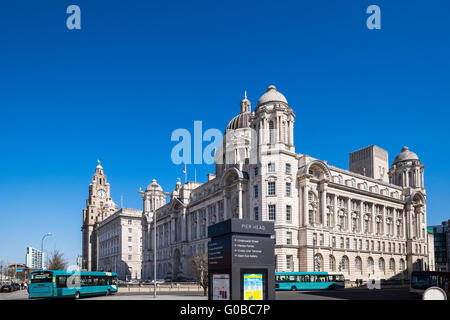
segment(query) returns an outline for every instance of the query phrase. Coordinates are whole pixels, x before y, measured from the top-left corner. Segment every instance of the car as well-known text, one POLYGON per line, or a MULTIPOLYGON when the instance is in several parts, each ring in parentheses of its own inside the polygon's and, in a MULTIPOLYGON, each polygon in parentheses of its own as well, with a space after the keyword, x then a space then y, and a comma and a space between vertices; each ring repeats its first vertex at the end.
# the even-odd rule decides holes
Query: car
POLYGON ((10 284, 6 284, 4 285, 0 288, 0 292, 10 292, 15 291, 13 287, 13 286, 10 285, 10 284))
POLYGON ((13 283, 11 284, 13 287, 15 292, 16 291, 20 290, 20 285, 17 283, 13 283))

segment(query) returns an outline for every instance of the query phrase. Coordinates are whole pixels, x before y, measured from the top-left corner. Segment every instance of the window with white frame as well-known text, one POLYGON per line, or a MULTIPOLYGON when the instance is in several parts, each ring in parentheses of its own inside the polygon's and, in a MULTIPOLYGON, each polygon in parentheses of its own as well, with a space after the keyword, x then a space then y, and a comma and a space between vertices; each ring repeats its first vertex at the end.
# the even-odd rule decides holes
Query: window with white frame
POLYGON ((276 194, 275 183, 276 182, 268 182, 268 195, 274 195, 276 194))
POLYGON ((276 206, 274 205, 268 205, 268 219, 271 220, 275 220, 276 216, 276 206))

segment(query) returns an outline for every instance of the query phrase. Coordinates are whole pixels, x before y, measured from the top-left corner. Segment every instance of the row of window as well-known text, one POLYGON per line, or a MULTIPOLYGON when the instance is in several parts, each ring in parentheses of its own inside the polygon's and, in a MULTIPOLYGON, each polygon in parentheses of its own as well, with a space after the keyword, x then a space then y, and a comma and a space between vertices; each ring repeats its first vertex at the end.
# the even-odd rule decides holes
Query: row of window
MULTIPOLYGON (((276 221, 276 205, 268 205, 268 220, 276 221)), ((286 205, 286 220, 287 222, 291 222, 292 220, 292 206, 290 205, 286 205)), ((259 208, 258 207, 254 207, 254 220, 260 220, 259 208)))
MULTIPOLYGON (((267 164, 267 171, 270 173, 274 173, 276 170, 275 163, 272 162, 267 164)), ((291 174, 291 164, 287 163, 285 165, 285 173, 287 174, 291 174)), ((259 171, 258 167, 255 167, 254 170, 254 174, 256 177, 259 173, 259 171)))

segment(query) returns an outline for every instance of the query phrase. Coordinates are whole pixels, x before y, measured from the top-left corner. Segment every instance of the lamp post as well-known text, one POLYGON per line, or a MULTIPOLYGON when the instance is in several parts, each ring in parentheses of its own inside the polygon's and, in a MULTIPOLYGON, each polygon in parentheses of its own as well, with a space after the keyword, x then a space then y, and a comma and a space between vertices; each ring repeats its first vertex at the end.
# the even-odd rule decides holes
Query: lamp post
POLYGON ((43 245, 44 239, 48 236, 52 236, 52 234, 50 233, 48 233, 46 234, 42 237, 41 246, 41 269, 44 269, 43 252, 43 245))

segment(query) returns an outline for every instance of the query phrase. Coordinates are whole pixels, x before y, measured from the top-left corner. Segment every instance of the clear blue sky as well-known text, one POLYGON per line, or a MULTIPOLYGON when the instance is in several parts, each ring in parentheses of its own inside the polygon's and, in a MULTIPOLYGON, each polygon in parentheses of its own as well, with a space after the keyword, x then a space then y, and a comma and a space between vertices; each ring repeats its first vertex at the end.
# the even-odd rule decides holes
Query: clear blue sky
MULTIPOLYGON (((388 150, 390 163, 405 144, 418 154, 425 166, 425 181, 428 194, 428 224, 439 224, 450 217, 448 208, 450 171, 448 160, 450 156, 448 123, 450 96, 450 6, 448 1, 356 1, 352 0, 332 1, 112 1, 60 0, 55 1, 3 1, 0 7, 0 181, 1 225, 0 260, 23 262, 27 245, 39 248, 42 235, 49 231, 55 235, 46 240, 46 249, 61 249, 72 264, 81 250, 81 232, 82 214, 96 160, 100 157, 112 189, 113 199, 119 204, 123 194, 125 207, 143 207, 137 191, 156 178, 166 191, 171 191, 178 176, 183 179, 182 166, 171 164, 170 151, 175 144, 169 140, 175 128, 193 129, 194 120, 203 120, 203 128, 224 128, 237 112, 245 89, 254 106, 269 84, 274 84, 283 93, 296 113, 295 134, 296 150, 327 161, 336 166, 348 169, 348 153, 362 147, 375 144, 388 150), (82 13, 82 30, 70 32, 66 27, 66 7, 72 4, 80 5, 82 13), (367 30, 365 9, 372 4, 381 6, 382 30, 367 30)), ((213 166, 196 166, 198 180, 205 181, 207 172, 213 172, 213 166)), ((188 166, 189 179, 193 179, 194 166, 188 166)))

